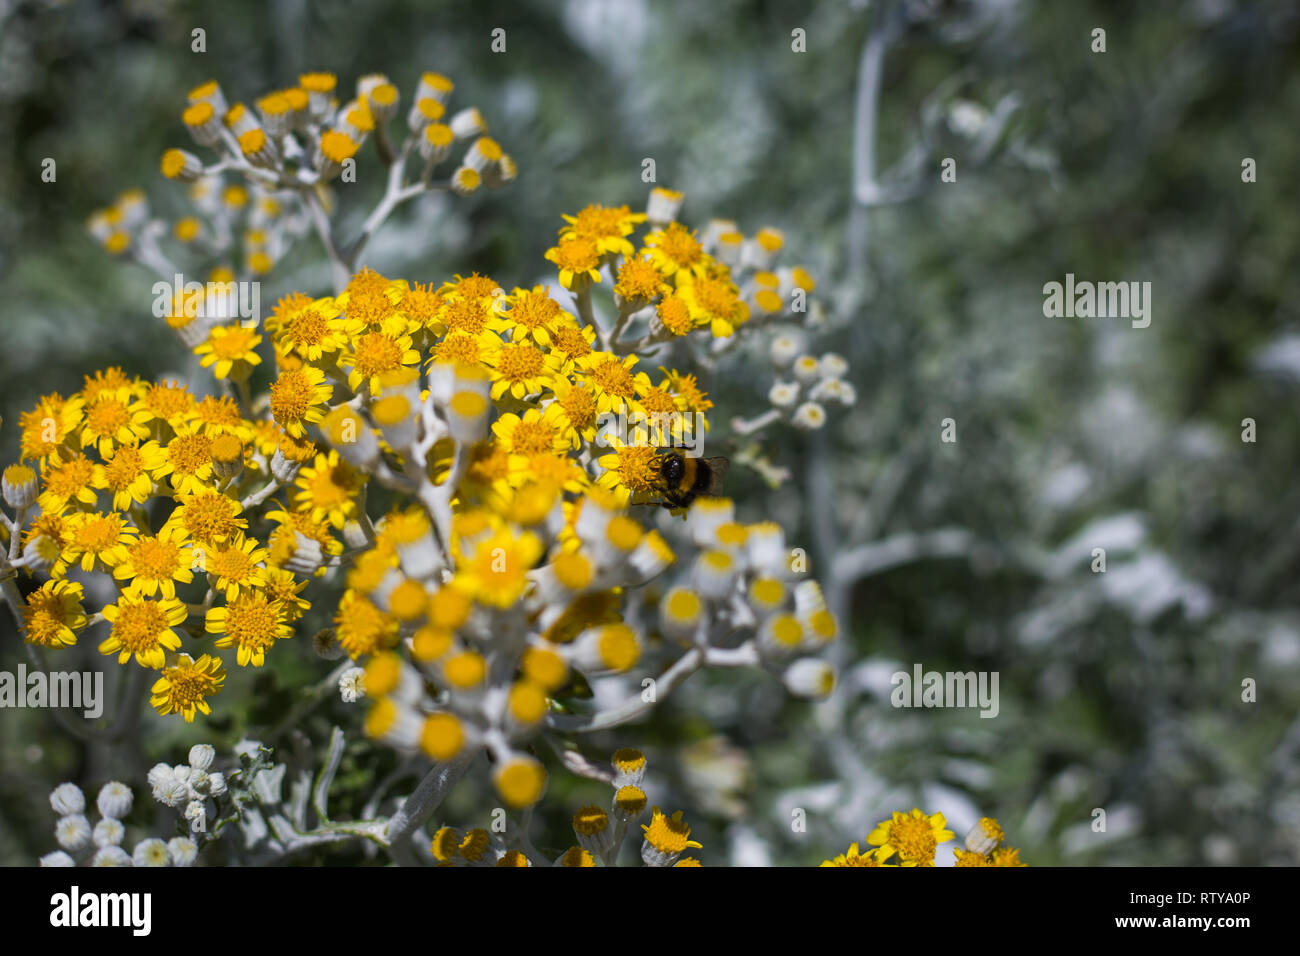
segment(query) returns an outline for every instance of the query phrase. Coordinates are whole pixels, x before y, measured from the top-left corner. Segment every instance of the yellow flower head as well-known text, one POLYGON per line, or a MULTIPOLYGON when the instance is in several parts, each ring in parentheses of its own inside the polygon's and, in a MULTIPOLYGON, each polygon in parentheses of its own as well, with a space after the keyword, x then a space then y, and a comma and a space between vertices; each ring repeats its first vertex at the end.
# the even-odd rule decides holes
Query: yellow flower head
POLYGON ((166 664, 166 652, 179 650, 182 641, 173 628, 186 620, 188 613, 185 604, 174 598, 150 600, 132 588, 121 594, 117 602, 104 607, 101 613, 112 625, 109 637, 99 644, 99 651, 106 655, 117 654, 119 664, 125 664, 133 655, 140 665, 150 669, 161 669, 166 664))
POLYGON ((207 715, 212 711, 206 699, 221 691, 225 678, 225 671, 220 660, 207 654, 201 655, 197 662, 187 654, 178 654, 175 663, 163 668, 162 675, 151 687, 150 704, 160 715, 181 714, 187 723, 193 722, 196 711, 207 715))
POLYGON ((251 373, 252 367, 261 363, 261 359, 256 350, 262 339, 255 329, 236 324, 227 326, 216 326, 210 332, 207 341, 195 347, 194 352, 200 356, 201 366, 212 369, 218 379, 230 378, 236 381, 246 379, 251 373))
POLYGON ((953 839, 953 832, 945 828, 946 821, 942 812, 927 816, 918 809, 914 809, 908 815, 896 811, 890 820, 883 821, 868 835, 867 842, 880 848, 877 852, 878 859, 885 861, 897 853, 902 866, 933 866, 937 844, 953 839))
POLYGON ((26 604, 22 609, 27 642, 48 647, 71 646, 76 643, 77 635, 87 624, 88 620, 81 603, 84 589, 80 583, 63 580, 45 582, 39 589, 27 595, 26 604))

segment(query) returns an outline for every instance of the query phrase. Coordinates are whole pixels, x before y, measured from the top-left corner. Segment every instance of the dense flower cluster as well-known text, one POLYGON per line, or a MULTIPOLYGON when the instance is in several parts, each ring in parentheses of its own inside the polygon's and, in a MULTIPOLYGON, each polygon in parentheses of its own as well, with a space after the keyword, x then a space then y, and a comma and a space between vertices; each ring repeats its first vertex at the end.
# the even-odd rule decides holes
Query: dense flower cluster
MULTIPOLYGON (((946 829, 946 820, 942 813, 927 815, 917 808, 909 813, 894 812, 890 819, 881 822, 868 836, 866 843, 873 848, 861 853, 858 843, 853 843, 845 853, 822 862, 822 867, 934 867, 938 845, 954 838, 953 831, 946 829)), ((1018 849, 1004 846, 1005 832, 994 818, 983 817, 970 830, 965 839, 965 848, 954 849, 955 867, 1018 867, 1028 865, 1020 862, 1018 849)))
MULTIPOLYGON (((565 219, 546 257, 555 267, 555 283, 508 290, 478 272, 427 285, 349 268, 332 295, 288 294, 268 316, 242 315, 233 284, 178 290, 166 322, 215 379, 216 394, 197 394, 181 381, 149 382, 112 367, 92 374, 74 395, 48 394, 20 418, 20 462, 3 471, 4 592, 30 644, 65 649, 94 629, 102 655, 152 672, 150 703, 162 715, 208 714, 231 668, 261 668, 311 606, 305 588, 319 578, 334 621, 312 641, 321 656, 351 658, 335 675, 344 701, 366 700, 365 734, 454 773, 485 752, 502 802, 523 811, 541 798, 548 776, 533 744, 543 732, 562 738, 634 721, 700 667, 763 667, 799 697, 825 697, 836 674, 821 654, 839 630, 803 557, 774 522, 741 522, 733 500, 716 494, 726 461, 699 457, 713 404, 698 374, 761 327, 804 325, 814 281, 804 269, 777 265, 784 238, 772 228, 745 237, 733 222, 712 221, 701 235, 678 220, 683 195, 655 187, 644 211, 592 205, 565 219), (641 364, 646 353, 695 363, 692 371, 641 364), (23 601, 12 584, 18 568, 42 581, 23 601)), ((383 132, 396 107, 396 89, 383 77, 362 77, 355 101, 337 106, 332 75, 313 74, 258 101, 258 112, 227 103, 215 82, 193 91, 183 119, 196 141, 223 154, 215 170, 180 149, 164 156, 163 173, 205 190, 219 171, 247 176, 267 217, 279 190, 319 212, 317 187, 343 171, 363 138, 373 134, 392 177, 380 211, 433 186, 430 173, 455 141, 472 140, 450 184, 460 192, 510 179, 514 169, 472 109, 441 123, 449 82, 427 73, 407 122, 412 135, 396 155, 383 132), (421 180, 405 187, 402 168, 412 151, 426 159, 421 180)), ((846 393, 842 358, 798 356, 794 374, 809 387, 793 423, 819 428, 825 413, 814 398, 846 393)), ((149 780, 158 798, 201 820, 213 779, 161 768, 149 780)), ((688 865, 689 827, 655 810, 645 828, 645 862, 688 865)), ((112 250, 146 246, 153 229, 135 200, 91 224, 112 250)), ((623 785, 610 812, 622 826, 636 817, 626 805, 623 785)), ((248 272, 265 272, 277 242, 262 237, 267 263, 249 256, 248 272)), ((326 230, 318 230, 337 271, 346 261, 326 230)), ((353 260, 382 215, 350 247, 353 260)))

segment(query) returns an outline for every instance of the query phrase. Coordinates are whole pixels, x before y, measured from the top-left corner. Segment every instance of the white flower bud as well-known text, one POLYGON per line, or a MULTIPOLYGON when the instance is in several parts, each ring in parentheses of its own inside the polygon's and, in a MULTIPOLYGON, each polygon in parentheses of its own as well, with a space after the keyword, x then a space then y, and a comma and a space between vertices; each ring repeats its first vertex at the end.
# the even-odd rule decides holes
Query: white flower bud
POLYGON ((133 804, 133 794, 130 788, 118 781, 111 781, 102 787, 97 798, 97 807, 103 817, 120 820, 129 813, 133 804))
POLYGON ((805 430, 817 430, 824 426, 826 421, 826 413, 824 407, 815 402, 805 402, 795 411, 792 421, 795 427, 805 430))
POLYGON ((798 697, 814 699, 823 699, 830 695, 835 685, 835 671, 828 663, 817 658, 806 657, 794 661, 783 675, 782 679, 788 691, 798 697))
POLYGON ((770 345, 770 357, 773 364, 779 370, 788 369, 799 353, 800 345, 798 340, 793 336, 788 334, 782 334, 774 337, 770 345))
POLYGON ((56 851, 45 855, 40 858, 40 867, 72 867, 76 865, 75 860, 65 852, 61 851, 56 851))
POLYGON ((204 832, 206 828, 206 809, 202 800, 193 800, 187 804, 185 811, 185 817, 190 823, 191 832, 204 832))
POLYGON ((207 786, 209 795, 215 798, 225 794, 227 790, 227 784, 224 774, 220 772, 215 772, 208 775, 207 786))
POLYGON ((353 703, 366 696, 362 680, 364 673, 364 669, 360 667, 353 667, 344 671, 340 676, 338 685, 342 701, 346 703, 353 703))
POLYGON ((119 846, 114 845, 101 848, 97 851, 92 860, 91 865, 95 867, 132 867, 132 858, 119 846))
POLYGON ((94 826, 92 838, 95 845, 100 848, 117 845, 124 841, 125 829, 120 820, 113 818, 103 818, 94 826))
POLYGON ((77 785, 68 782, 59 785, 50 793, 49 800, 54 811, 61 816, 65 816, 83 813, 85 809, 85 800, 83 792, 77 785))
POLYGON ((92 834, 91 826, 85 816, 77 814, 63 816, 58 822, 55 832, 56 841, 63 849, 75 852, 84 849, 90 845, 92 834))
POLYGON ((768 395, 769 402, 778 409, 787 409, 793 406, 799 397, 799 386, 793 383, 783 382, 777 382, 770 389, 768 395))
POLYGON ((139 867, 165 867, 170 865, 171 861, 167 846, 161 839, 153 838, 148 838, 137 844, 133 851, 131 859, 134 866, 139 867))
POLYGON ((847 360, 837 353, 827 352, 821 358, 819 362, 819 373, 823 379, 840 379, 847 373, 849 366, 847 360))
POLYGON ((202 744, 192 746, 188 754, 189 765, 198 770, 207 770, 211 765, 215 757, 215 749, 210 745, 202 744))
POLYGON ((174 866, 187 867, 193 864, 197 856, 198 849, 194 840, 188 837, 176 837, 167 842, 167 848, 174 866))

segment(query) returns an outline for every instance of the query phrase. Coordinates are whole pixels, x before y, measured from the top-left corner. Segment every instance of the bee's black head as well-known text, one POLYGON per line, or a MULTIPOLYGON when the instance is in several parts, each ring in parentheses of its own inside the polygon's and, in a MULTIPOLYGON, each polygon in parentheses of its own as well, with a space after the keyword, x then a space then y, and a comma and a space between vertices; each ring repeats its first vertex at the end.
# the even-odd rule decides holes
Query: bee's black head
POLYGON ((681 456, 677 454, 669 454, 664 457, 660 465, 660 469, 663 476, 668 482, 673 483, 680 481, 685 473, 685 464, 681 456))

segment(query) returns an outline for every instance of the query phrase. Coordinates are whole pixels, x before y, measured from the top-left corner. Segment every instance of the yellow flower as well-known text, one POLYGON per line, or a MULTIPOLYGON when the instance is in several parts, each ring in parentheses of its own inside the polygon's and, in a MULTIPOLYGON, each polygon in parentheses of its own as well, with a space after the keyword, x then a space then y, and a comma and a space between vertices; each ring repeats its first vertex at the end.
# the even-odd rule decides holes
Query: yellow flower
POLYGON ((24 550, 32 547, 42 560, 50 562, 48 573, 55 579, 63 577, 69 564, 65 549, 71 540, 70 516, 65 516, 55 513, 47 513, 36 516, 24 533, 23 542, 24 550))
POLYGON ((859 843, 853 843, 845 854, 838 855, 832 859, 823 861, 819 866, 824 867, 874 867, 893 866, 895 865, 882 863, 877 857, 877 851, 870 851, 865 854, 859 854, 859 843))
POLYGON ((550 248, 545 254, 546 259, 556 264, 561 284, 567 289, 582 288, 588 281, 600 283, 601 279, 598 269, 602 252, 596 241, 582 237, 575 237, 570 239, 561 239, 557 246, 550 248))
POLYGON ((614 289, 616 294, 626 301, 643 303, 655 300, 668 289, 657 267, 647 258, 628 258, 619 268, 614 289))
POLYGON ((131 579, 134 591, 148 597, 160 592, 164 598, 175 598, 175 582, 190 583, 193 579, 191 565, 196 557, 185 539, 184 533, 174 526, 165 525, 157 535, 140 537, 127 545, 113 572, 114 578, 118 580, 131 579))
POLYGON ((42 465, 42 490, 37 500, 43 512, 61 512, 69 503, 76 502, 93 506, 97 500, 93 487, 98 467, 83 454, 66 451, 60 451, 52 454, 42 465))
POLYGON ((353 590, 347 590, 340 602, 334 619, 337 640, 353 660, 392 646, 398 638, 398 622, 373 604, 370 600, 353 590))
POLYGON ((181 528, 198 544, 207 545, 226 541, 230 536, 247 528, 247 519, 242 518, 242 504, 229 496, 214 490, 206 490, 197 494, 181 496, 180 503, 168 518, 163 528, 181 528))
POLYGON ((474 541, 470 547, 457 578, 480 604, 501 608, 510 607, 521 598, 529 584, 527 573, 537 562, 543 551, 541 540, 530 531, 515 535, 509 528, 501 528, 474 541))
POLYGON ((579 328, 575 325, 558 328, 551 338, 551 352, 562 357, 561 370, 566 374, 572 372, 578 361, 592 354, 596 335, 595 331, 590 325, 579 328))
POLYGON ((333 387, 325 379, 325 373, 313 366, 304 366, 300 368, 283 371, 270 387, 269 405, 272 416, 288 434, 296 438, 305 434, 304 423, 317 423, 323 418, 327 404, 333 392, 333 387))
POLYGON ((148 416, 143 419, 147 424, 156 421, 164 422, 175 428, 189 420, 195 409, 196 401, 186 386, 174 381, 153 383, 146 386, 139 403, 141 412, 148 416))
POLYGON ((994 867, 1024 867, 1028 865, 1019 860, 1019 850, 1015 848, 999 847, 991 852, 989 856, 990 865, 994 867))
POLYGON ((492 380, 491 395, 495 401, 507 393, 520 401, 530 395, 539 394, 556 376, 560 363, 559 357, 542 351, 539 347, 528 341, 501 345, 487 360, 492 380))
POLYGON ((336 451, 332 450, 325 454, 317 455, 313 465, 301 468, 294 485, 300 490, 294 492, 293 505, 294 510, 309 514, 313 521, 328 521, 335 529, 342 529, 346 521, 357 516, 356 495, 365 482, 365 477, 340 458, 336 451))
POLYGON ((594 241, 601 253, 615 253, 626 256, 633 255, 633 245, 625 237, 633 232, 637 224, 646 221, 645 213, 632 213, 626 205, 615 207, 606 207, 598 205, 589 205, 574 216, 562 216, 570 224, 560 231, 561 239, 583 238, 594 241))
POLYGON ((717 276, 706 275, 697 277, 689 281, 679 281, 679 294, 686 303, 694 320, 697 325, 710 325, 714 337, 727 337, 733 334, 736 327, 748 320, 750 314, 748 306, 739 298, 739 291, 725 273, 717 276))
POLYGON ((310 606, 310 602, 300 597, 299 593, 307 587, 307 580, 299 581, 292 572, 281 568, 269 567, 262 570, 265 579, 264 590, 271 600, 279 603, 284 618, 290 622, 297 621, 310 606))
POLYGON ((102 457, 107 458, 116 446, 135 444, 149 434, 149 430, 146 424, 150 417, 149 413, 141 408, 131 389, 126 387, 104 392, 84 408, 84 420, 81 426, 81 447, 94 444, 102 457))
POLYGON ((312 301, 286 312, 276 335, 276 345, 286 353, 292 353, 307 361, 315 362, 327 357, 334 358, 347 344, 350 339, 364 330, 364 323, 343 315, 336 299, 324 298, 312 301))
POLYGON ((665 277, 677 275, 679 285, 683 276, 704 273, 712 261, 692 232, 679 223, 673 222, 663 229, 652 232, 645 238, 645 253, 665 277))
POLYGON ((933 866, 937 844, 950 840, 955 836, 952 831, 945 829, 946 820, 942 812, 927 816, 918 809, 913 809, 910 814, 895 812, 890 820, 883 821, 868 835, 867 842, 880 848, 877 855, 880 860, 887 860, 897 852, 902 866, 933 866))
POLYGON ((603 471, 596 481, 597 486, 612 493, 621 507, 632 503, 643 503, 651 498, 662 485, 662 475, 659 466, 657 449, 650 445, 625 444, 616 437, 611 440, 613 451, 598 458, 597 462, 603 471))
POLYGON ((70 564, 79 562, 83 571, 91 572, 98 562, 101 568, 115 568, 126 556, 128 547, 134 543, 137 531, 129 525, 121 514, 113 513, 86 512, 69 515, 67 523, 68 540, 63 555, 70 564))
POLYGON ((683 811, 676 811, 671 818, 667 817, 658 806, 652 808, 652 818, 650 823, 642 826, 645 842, 665 856, 671 857, 681 853, 688 848, 702 848, 702 844, 689 839, 691 827, 683 821, 683 811))
POLYGON ((404 366, 417 365, 420 360, 420 353, 411 347, 412 341, 409 335, 391 335, 384 332, 367 332, 353 338, 350 350, 342 355, 340 362, 349 371, 347 380, 350 388, 357 392, 363 383, 367 383, 372 393, 378 393, 381 376, 399 369, 404 366))
POLYGON ((595 391, 590 385, 574 385, 567 377, 559 377, 550 385, 556 399, 546 407, 557 409, 555 421, 562 435, 574 449, 578 449, 583 441, 593 441, 596 435, 597 407, 595 391))
POLYGON ((232 433, 243 442, 249 441, 253 433, 252 425, 242 418, 237 403, 230 397, 205 396, 194 409, 195 428, 210 438, 225 433, 232 433))
POLYGON ((645 373, 632 371, 638 360, 636 355, 621 357, 609 352, 594 352, 578 361, 582 384, 591 386, 595 395, 598 412, 641 411, 635 395, 638 389, 649 385, 649 380, 645 373))
POLYGON ((154 479, 167 478, 175 495, 196 494, 210 487, 213 482, 213 464, 210 451, 211 437, 195 430, 189 424, 178 428, 177 433, 167 444, 162 455, 149 457, 145 465, 154 479))
POLYGON ((124 512, 134 504, 144 503, 153 493, 153 481, 152 474, 162 468, 166 458, 166 452, 156 441, 150 441, 142 445, 124 445, 117 448, 96 473, 93 483, 95 488, 109 491, 112 496, 112 508, 124 512))
POLYGON ((282 605, 268 597, 265 592, 246 590, 225 606, 208 609, 205 620, 205 632, 222 635, 215 643, 220 648, 237 647, 237 661, 240 666, 262 666, 265 661, 265 653, 279 640, 291 638, 293 634, 291 626, 285 622, 282 605))
POLYGON ((267 570, 259 564, 266 559, 268 553, 255 538, 246 538, 237 532, 226 546, 214 545, 206 556, 206 571, 209 576, 217 578, 215 587, 224 593, 227 601, 234 601, 243 590, 262 588, 267 584, 267 570))
POLYGON ((150 669, 161 669, 166 664, 166 652, 178 650, 182 641, 172 628, 184 622, 188 615, 185 605, 175 598, 166 598, 156 601, 146 599, 134 589, 129 589, 121 595, 116 603, 104 607, 101 613, 112 625, 110 636, 99 645, 99 651, 106 655, 117 654, 119 664, 126 664, 133 654, 140 665, 150 669))
POLYGON ((27 642, 48 647, 71 646, 76 643, 77 633, 87 626, 88 619, 80 603, 83 596, 83 588, 80 583, 63 580, 45 582, 39 589, 27 595, 23 614, 27 642))
POLYGON ((152 685, 150 703, 160 715, 181 714, 187 723, 193 722, 196 710, 206 715, 212 711, 206 699, 221 690, 226 676, 221 661, 205 653, 196 661, 187 654, 178 654, 176 663, 164 668, 161 677, 152 685))
POLYGON ((21 413, 19 417, 20 435, 20 460, 34 459, 43 461, 61 447, 80 422, 84 405, 83 399, 76 396, 65 400, 58 392, 41 397, 33 410, 21 413))
POLYGON ((513 413, 502 414, 492 425, 492 431, 501 445, 508 453, 529 456, 542 453, 562 453, 568 449, 569 442, 560 423, 563 412, 559 405, 551 403, 544 411, 535 407, 527 409, 522 417, 513 413))
POLYGON ((550 346, 555 331, 564 327, 576 327, 576 319, 550 296, 546 286, 538 285, 529 290, 515 288, 507 300, 510 309, 504 313, 504 318, 511 331, 512 341, 531 339, 543 346, 550 346))
POLYGON ((261 363, 261 358, 255 349, 262 339, 255 329, 236 324, 228 326, 217 326, 211 330, 207 341, 195 347, 194 352, 201 357, 201 366, 212 369, 218 379, 230 378, 236 381, 246 379, 251 373, 252 367, 261 363))

